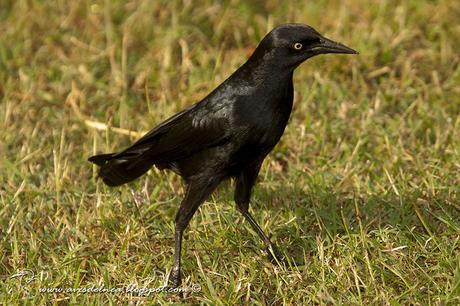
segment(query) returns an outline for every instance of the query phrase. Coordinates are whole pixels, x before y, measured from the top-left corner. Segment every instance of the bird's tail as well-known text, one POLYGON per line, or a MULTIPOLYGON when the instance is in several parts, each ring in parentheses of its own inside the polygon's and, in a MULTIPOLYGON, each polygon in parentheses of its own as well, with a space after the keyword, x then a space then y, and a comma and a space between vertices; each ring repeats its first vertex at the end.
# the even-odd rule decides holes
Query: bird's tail
POLYGON ((148 171, 153 165, 153 163, 146 160, 139 160, 143 158, 139 156, 135 157, 125 154, 110 153, 108 154, 103 154, 92 156, 88 160, 96 165, 100 166, 99 175, 108 186, 118 186, 129 182, 137 178, 148 171))

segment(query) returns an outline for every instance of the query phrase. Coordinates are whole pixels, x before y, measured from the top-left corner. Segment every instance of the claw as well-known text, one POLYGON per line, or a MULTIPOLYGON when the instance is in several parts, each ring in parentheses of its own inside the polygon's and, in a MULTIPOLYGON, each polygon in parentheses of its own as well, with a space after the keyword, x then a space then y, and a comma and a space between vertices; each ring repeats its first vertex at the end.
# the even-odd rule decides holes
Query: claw
POLYGON ((180 271, 179 269, 175 269, 173 268, 168 279, 168 285, 172 287, 173 288, 178 288, 181 284, 181 278, 180 271))
POLYGON ((303 266, 306 264, 298 262, 292 259, 288 260, 284 254, 280 252, 278 248, 274 245, 272 244, 269 246, 264 248, 264 252, 266 253, 268 258, 272 264, 274 264, 283 265, 287 267, 294 266, 298 267, 299 266, 303 266))
POLYGON ((276 264, 281 264, 288 265, 288 262, 287 262, 285 257, 278 249, 275 245, 272 244, 268 246, 264 249, 271 263, 276 264))

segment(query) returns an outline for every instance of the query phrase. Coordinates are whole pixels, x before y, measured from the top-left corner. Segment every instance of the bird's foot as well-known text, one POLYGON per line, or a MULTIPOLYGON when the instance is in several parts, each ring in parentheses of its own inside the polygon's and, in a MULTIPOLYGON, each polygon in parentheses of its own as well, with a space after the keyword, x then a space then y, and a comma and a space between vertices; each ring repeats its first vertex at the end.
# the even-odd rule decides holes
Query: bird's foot
POLYGON ((264 251, 267 255, 271 263, 285 266, 287 267, 294 266, 298 267, 306 264, 297 261, 291 258, 288 260, 286 256, 282 253, 279 250, 274 244, 272 244, 267 247, 264 248, 264 251))
POLYGON ((171 272, 168 279, 168 286, 172 288, 178 288, 181 284, 181 280, 180 269, 178 269, 174 267, 171 272))
POLYGON ((265 251, 271 263, 276 264, 281 264, 288 265, 288 263, 284 254, 282 254, 274 244, 270 244, 269 246, 265 247, 264 251, 265 251))

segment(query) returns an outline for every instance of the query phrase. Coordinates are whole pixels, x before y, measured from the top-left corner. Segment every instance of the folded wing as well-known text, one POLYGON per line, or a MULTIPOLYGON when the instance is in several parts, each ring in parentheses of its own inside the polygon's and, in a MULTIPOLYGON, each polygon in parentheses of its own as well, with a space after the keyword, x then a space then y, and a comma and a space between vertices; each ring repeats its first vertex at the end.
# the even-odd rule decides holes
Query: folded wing
POLYGON ((155 164, 167 164, 187 157, 207 148, 225 143, 233 135, 229 134, 230 117, 227 110, 223 105, 209 106, 198 104, 193 107, 178 113, 149 132, 128 148, 118 153, 106 154, 93 156, 89 160, 101 167, 99 174, 107 185, 112 186, 120 185, 131 181, 145 173, 155 164))

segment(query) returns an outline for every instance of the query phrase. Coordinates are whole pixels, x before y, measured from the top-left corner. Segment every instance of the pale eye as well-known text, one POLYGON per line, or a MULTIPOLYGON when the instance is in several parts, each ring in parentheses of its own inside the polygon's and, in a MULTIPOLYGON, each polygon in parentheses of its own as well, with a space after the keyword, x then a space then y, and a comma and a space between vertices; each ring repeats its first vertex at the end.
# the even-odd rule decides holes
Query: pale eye
POLYGON ((293 45, 293 46, 295 50, 301 50, 303 47, 304 46, 300 43, 298 42, 293 45))

